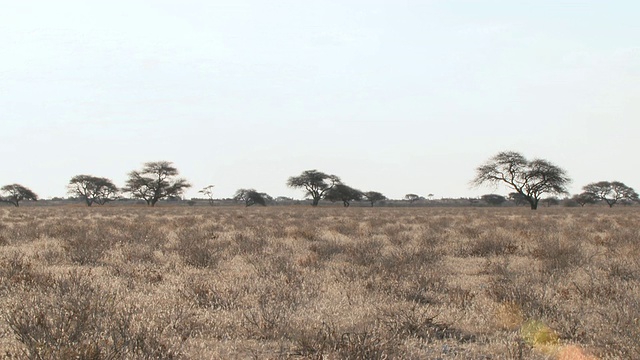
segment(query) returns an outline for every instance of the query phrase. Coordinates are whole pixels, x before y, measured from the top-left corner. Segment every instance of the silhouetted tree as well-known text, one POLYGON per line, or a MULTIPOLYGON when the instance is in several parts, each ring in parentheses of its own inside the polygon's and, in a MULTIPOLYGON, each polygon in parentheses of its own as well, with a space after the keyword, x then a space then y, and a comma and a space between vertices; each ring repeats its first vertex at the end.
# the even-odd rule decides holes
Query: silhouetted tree
POLYGON ((416 194, 406 194, 404 198, 406 200, 407 200, 412 204, 416 201, 420 199, 420 196, 416 194))
POLYGON ((487 162, 476 169, 476 178, 471 182, 473 186, 479 186, 485 183, 495 184, 503 183, 512 188, 523 197, 529 203, 532 210, 536 210, 541 196, 545 194, 562 194, 567 193, 566 186, 571 181, 564 170, 546 160, 540 159, 535 159, 530 161, 520 154, 516 152, 501 152, 493 157, 487 162))
POLYGON ((504 196, 495 194, 488 194, 480 196, 482 197, 480 198, 487 203, 487 204, 495 206, 499 206, 506 202, 506 198, 504 196))
POLYGON ((611 208, 619 201, 623 200, 634 201, 638 201, 638 195, 633 188, 630 187, 621 182, 615 181, 611 182, 607 181, 602 181, 589 184, 583 187, 584 193, 588 194, 597 199, 605 201, 611 208))
POLYGON ((199 191, 199 193, 201 193, 205 195, 208 199, 210 207, 214 205, 213 191, 213 187, 216 185, 208 185, 199 191))
POLYGON ((294 188, 302 188, 306 190, 306 194, 305 195, 312 198, 312 206, 317 206, 320 200, 322 199, 326 192, 341 182, 340 178, 334 175, 330 175, 314 170, 306 170, 301 175, 289 178, 287 182, 287 186, 294 188))
POLYGON ((373 207, 375 202, 382 201, 386 200, 387 199, 382 193, 373 191, 368 191, 363 194, 367 201, 371 203, 371 207, 373 207))
POLYGON ((70 181, 67 187, 69 194, 76 196, 84 200, 88 207, 95 203, 103 205, 109 201, 117 200, 118 188, 113 183, 112 181, 106 178, 89 175, 75 175, 70 181))
POLYGON ((233 198, 236 201, 243 201, 247 207, 257 204, 264 206, 266 206, 267 200, 271 198, 265 193, 260 193, 254 189, 238 189, 235 194, 233 198))
POLYGON ((9 184, 11 185, 6 185, 0 188, 2 195, 0 195, 0 201, 10 203, 14 205, 15 207, 19 207, 20 201, 27 200, 38 201, 38 196, 32 190, 19 184, 9 184))
POLYGON ((351 201, 358 201, 362 199, 363 193, 360 191, 343 184, 335 184, 332 188, 327 191, 324 197, 325 199, 333 202, 338 201, 342 201, 344 207, 349 207, 351 201))
POLYGON ((144 200, 148 205, 153 206, 161 199, 172 197, 181 196, 185 189, 192 186, 184 179, 176 177, 179 173, 172 163, 167 161, 160 161, 158 162, 146 162, 141 171, 133 171, 129 173, 129 178, 123 191, 131 193, 133 197, 144 200))
POLYGON ((593 194, 584 192, 579 194, 574 195, 571 199, 581 206, 582 207, 583 207, 587 204, 592 204, 596 203, 598 199, 593 195, 593 194))

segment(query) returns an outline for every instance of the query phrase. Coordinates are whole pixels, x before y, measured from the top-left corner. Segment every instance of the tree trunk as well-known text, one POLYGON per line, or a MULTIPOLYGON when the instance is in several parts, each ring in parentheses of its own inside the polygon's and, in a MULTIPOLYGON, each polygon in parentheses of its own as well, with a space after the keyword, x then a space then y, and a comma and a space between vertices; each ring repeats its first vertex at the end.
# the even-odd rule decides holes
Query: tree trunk
POLYGON ((316 198, 314 197, 313 199, 312 206, 318 206, 318 205, 320 198, 316 198))
POLYGON ((537 210, 538 206, 538 201, 540 200, 536 199, 532 199, 530 202, 531 208, 531 210, 537 210))

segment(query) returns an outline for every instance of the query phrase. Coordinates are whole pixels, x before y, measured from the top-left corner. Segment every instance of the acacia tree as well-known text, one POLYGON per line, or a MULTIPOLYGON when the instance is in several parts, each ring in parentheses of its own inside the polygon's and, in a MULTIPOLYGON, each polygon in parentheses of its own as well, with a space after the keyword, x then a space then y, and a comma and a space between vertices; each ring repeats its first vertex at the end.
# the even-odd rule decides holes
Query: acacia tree
POLYGON ((126 186, 122 191, 131 193, 134 198, 143 199, 148 205, 153 206, 161 199, 165 198, 182 196, 184 190, 192 186, 184 179, 176 177, 179 173, 176 167, 174 167, 172 162, 164 161, 146 162, 141 171, 133 171, 128 174, 129 178, 126 182, 126 186))
POLYGON ((68 185, 68 193, 75 195, 85 200, 87 206, 92 206, 93 203, 103 205, 110 201, 116 200, 119 190, 115 184, 109 179, 102 177, 98 177, 90 175, 75 175, 70 181, 68 185))
POLYGON ((363 194, 367 201, 371 203, 371 207, 373 207, 375 202, 382 201, 387 199, 382 193, 374 191, 368 191, 363 194))
POLYGON ((407 200, 412 204, 416 201, 420 199, 420 197, 419 195, 410 193, 405 195, 404 199, 407 200))
POLYGON ((358 201, 362 199, 363 193, 360 191, 343 184, 337 184, 327 191, 324 197, 325 199, 333 202, 338 201, 342 201, 344 207, 349 207, 351 201, 358 201))
POLYGON ((594 195, 589 193, 584 192, 579 194, 574 195, 571 199, 581 206, 582 207, 583 207, 587 204, 592 204, 596 203, 597 200, 594 195))
POLYGON ((612 208, 617 202, 622 200, 637 201, 639 197, 635 190, 621 182, 615 181, 611 182, 607 181, 599 181, 601 182, 592 183, 583 187, 584 193, 596 199, 605 201, 612 208))
POLYGON ((522 155, 516 152, 500 152, 485 163, 476 169, 476 176, 471 183, 474 186, 479 186, 485 183, 495 184, 503 183, 512 188, 519 194, 529 203, 532 210, 536 210, 541 196, 545 194, 563 194, 567 193, 566 185, 570 183, 571 179, 566 174, 565 170, 553 164, 546 160, 540 159, 528 160, 522 155))
POLYGON ((272 198, 265 193, 261 193, 253 189, 238 189, 235 194, 233 198, 236 201, 243 201, 247 207, 257 204, 264 206, 266 206, 266 201, 272 198))
POLYGON ((319 202, 327 192, 337 184, 341 183, 340 177, 333 175, 329 175, 316 170, 307 170, 298 176, 290 177, 287 182, 287 186, 294 188, 302 188, 306 190, 306 194, 305 195, 312 198, 312 206, 317 206, 319 202))
POLYGON ((208 185, 198 192, 207 196, 210 206, 213 206, 214 204, 213 193, 213 187, 216 185, 208 185))
POLYGON ((38 197, 32 190, 19 184, 12 184, 3 186, 0 190, 3 193, 0 197, 0 201, 5 202, 12 203, 15 207, 19 207, 19 202, 24 200, 28 200, 37 201, 38 197))

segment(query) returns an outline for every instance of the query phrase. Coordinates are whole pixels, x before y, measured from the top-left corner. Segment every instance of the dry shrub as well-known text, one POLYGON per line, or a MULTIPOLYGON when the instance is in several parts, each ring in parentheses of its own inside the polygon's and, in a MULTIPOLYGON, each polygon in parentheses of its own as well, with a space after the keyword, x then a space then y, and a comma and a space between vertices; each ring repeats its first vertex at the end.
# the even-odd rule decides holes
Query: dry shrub
POLYGON ((245 284, 238 282, 233 283, 225 282, 221 283, 205 277, 198 277, 186 283, 182 292, 183 296, 188 300, 193 302, 202 308, 212 310, 235 310, 240 308, 240 301, 242 297, 246 296, 248 289, 245 284))
POLYGON ((282 299, 278 299, 270 294, 262 294, 257 301, 256 306, 243 311, 243 319, 242 326, 246 331, 249 336, 259 339, 280 339, 288 334, 289 326, 289 315, 291 311, 291 304, 282 301, 282 299))
POLYGON ((3 237, 8 244, 18 244, 33 241, 41 237, 45 234, 45 228, 42 222, 37 220, 30 220, 28 221, 15 223, 10 227, 8 227, 3 231, 4 233, 3 237))
POLYGON ((522 274, 509 270, 508 263, 502 262, 490 263, 486 266, 489 268, 488 272, 493 272, 495 276, 486 289, 487 295, 496 302, 500 304, 508 304, 514 306, 522 311, 526 318, 530 318, 543 319, 552 318, 558 314, 558 304, 552 301, 549 287, 554 280, 553 278, 538 273, 528 274, 522 274))
POLYGON ((580 266, 584 261, 582 250, 578 241, 568 241, 551 233, 539 240, 535 249, 532 254, 536 258, 542 260, 544 269, 549 272, 553 272, 566 271, 572 267, 580 266))
POLYGON ((0 321, 0 354, 7 358, 121 358, 132 359, 179 358, 338 358, 547 359, 551 356, 525 343, 520 329, 528 321, 540 321, 559 335, 561 344, 572 344, 601 359, 638 359, 640 264, 637 246, 639 214, 634 208, 590 209, 543 208, 534 213, 526 209, 383 208, 287 207, 252 209, 225 207, 181 207, 164 205, 158 208, 120 206, 0 209, 0 302, 4 315, 0 321))
POLYGON ((315 241, 319 239, 319 236, 317 227, 307 226, 301 224, 295 227, 288 232, 288 235, 296 239, 300 239, 310 241, 315 241))
POLYGON ((12 290, 16 287, 30 287, 48 283, 50 276, 36 271, 33 264, 24 254, 15 251, 5 254, 0 257, 0 289, 7 292, 12 290))
MULTIPOLYGON (((14 336, 22 345, 21 355, 29 359, 107 359, 120 358, 143 359, 169 359, 178 358, 180 354, 179 347, 167 340, 164 334, 169 327, 175 332, 182 323, 174 318, 162 321, 151 321, 140 318, 141 308, 124 303, 124 308, 118 307, 122 302, 119 296, 94 284, 92 272, 72 272, 51 280, 50 284, 32 289, 25 289, 21 301, 17 302, 5 312, 4 317, 14 336)), ((187 337, 194 327, 188 323, 188 329, 181 332, 187 337)))
POLYGON ((5 234, 5 230, 3 230, 7 227, 0 224, 0 246, 5 246, 9 244, 9 240, 7 238, 5 234))
POLYGON ((484 234, 470 244, 469 255, 474 256, 486 257, 493 255, 498 255, 515 254, 518 250, 518 246, 512 237, 505 237, 494 233, 495 234, 484 234))
POLYGON ((128 288, 130 289, 134 289, 139 286, 145 284, 160 284, 164 279, 164 273, 159 269, 150 264, 140 264, 118 263, 110 266, 110 273, 114 276, 124 279, 128 288))
POLYGON ((627 288, 625 292, 614 298, 612 302, 605 307, 601 307, 596 318, 600 320, 595 328, 588 334, 589 340, 595 344, 599 349, 603 358, 627 359, 636 359, 640 358, 640 322, 640 299, 637 292, 640 284, 635 284, 635 286, 627 288))
POLYGON ((393 357, 398 344, 390 340, 386 340, 375 331, 366 329, 356 332, 341 332, 337 330, 335 326, 322 322, 322 324, 316 328, 308 328, 298 329, 294 332, 293 341, 296 346, 296 355, 311 359, 321 359, 332 358, 357 360, 380 359, 388 359, 393 357))
POLYGON ((71 359, 75 358, 92 359, 102 359, 114 357, 121 351, 122 346, 109 337, 106 320, 114 315, 113 308, 114 296, 102 292, 91 284, 86 275, 71 272, 68 276, 55 279, 49 288, 33 294, 25 293, 24 303, 17 304, 5 314, 6 320, 15 337, 22 344, 25 357, 31 359, 71 359))
POLYGON ((215 268, 222 256, 225 249, 230 246, 230 242, 219 240, 219 235, 210 231, 206 228, 200 227, 189 227, 187 228, 180 228, 176 231, 177 243, 175 249, 180 255, 186 264, 192 266, 199 268, 215 268))
POLYGON ((268 244, 267 235, 262 229, 258 229, 258 231, 251 229, 247 229, 240 232, 235 233, 233 243, 235 250, 237 254, 245 255, 250 254, 258 254, 264 251, 264 249, 268 244))
POLYGON ((364 266, 369 266, 376 263, 381 258, 382 250, 384 245, 381 241, 373 239, 365 240, 346 245, 344 251, 351 263, 355 265, 364 266))
POLYGON ((107 235, 99 227, 83 224, 79 224, 71 231, 65 231, 64 235, 60 234, 64 240, 63 247, 73 262, 79 265, 97 265, 99 261, 112 244, 109 241, 107 235))
POLYGON ((165 224, 159 219, 142 215, 138 215, 135 219, 129 220, 108 220, 102 223, 101 229, 104 234, 108 234, 110 242, 122 244, 136 244, 146 246, 151 249, 155 249, 159 248, 167 242, 167 232, 164 228, 165 224))
POLYGON ((309 250, 313 252, 318 256, 321 261, 326 261, 330 259, 334 256, 343 253, 346 247, 332 240, 320 240, 314 242, 309 246, 309 250))
POLYGON ((423 339, 439 340, 451 338, 458 339, 467 339, 460 332, 452 328, 450 324, 442 323, 436 320, 437 312, 434 316, 434 310, 424 305, 414 303, 407 306, 400 305, 390 309, 382 310, 382 316, 380 321, 386 330, 392 338, 401 340, 408 337, 415 337, 423 339))
POLYGON ((156 257, 155 252, 153 248, 149 246, 141 244, 133 244, 126 246, 122 249, 125 259, 126 263, 153 263, 157 261, 156 257))

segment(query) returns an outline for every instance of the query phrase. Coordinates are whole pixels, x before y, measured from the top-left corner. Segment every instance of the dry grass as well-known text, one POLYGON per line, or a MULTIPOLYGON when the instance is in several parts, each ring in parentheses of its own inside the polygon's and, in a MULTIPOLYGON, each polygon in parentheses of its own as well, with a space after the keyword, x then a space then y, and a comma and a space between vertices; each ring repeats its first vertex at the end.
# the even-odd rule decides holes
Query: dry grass
POLYGON ((117 208, 45 208, 0 208, 0 357, 10 359, 200 359, 232 358, 387 359, 640 359, 640 212, 636 209, 540 209, 537 213, 522 209, 336 208, 117 208))

